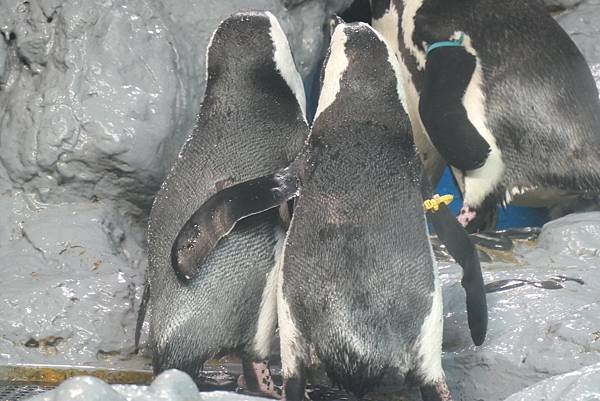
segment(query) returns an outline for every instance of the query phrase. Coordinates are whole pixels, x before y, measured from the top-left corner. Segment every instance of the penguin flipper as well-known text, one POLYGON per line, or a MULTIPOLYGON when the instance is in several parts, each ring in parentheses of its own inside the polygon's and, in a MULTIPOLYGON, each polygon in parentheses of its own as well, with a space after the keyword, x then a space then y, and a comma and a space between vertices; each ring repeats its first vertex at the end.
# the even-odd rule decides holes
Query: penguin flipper
POLYGON ((463 269, 463 276, 461 283, 466 293, 466 302, 468 321, 472 339, 475 345, 481 345, 485 338, 487 330, 488 316, 486 293, 479 260, 476 248, 466 232, 446 205, 442 204, 436 212, 427 214, 433 226, 438 237, 445 246, 450 254, 463 269))
POLYGON ((463 98, 476 69, 476 58, 461 46, 438 47, 428 52, 423 85, 419 101, 419 113, 428 136, 437 150, 450 165, 461 170, 471 170, 481 167, 485 162, 490 151, 489 144, 479 133, 468 118, 467 111, 463 103, 463 98))
POLYGON ((177 276, 183 281, 188 281, 196 275, 198 269, 219 241, 231 231, 237 222, 246 217, 257 214, 281 205, 297 195, 299 182, 296 176, 288 169, 284 169, 273 174, 254 179, 231 186, 218 192, 208 199, 188 220, 179 232, 171 250, 171 262, 177 276))

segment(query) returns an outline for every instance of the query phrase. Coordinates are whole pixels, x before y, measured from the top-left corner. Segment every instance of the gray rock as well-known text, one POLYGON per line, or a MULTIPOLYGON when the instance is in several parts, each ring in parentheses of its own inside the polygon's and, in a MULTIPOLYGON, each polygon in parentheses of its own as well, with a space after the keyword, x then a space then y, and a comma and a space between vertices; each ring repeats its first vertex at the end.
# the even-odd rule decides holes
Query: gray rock
POLYGON ((565 374, 600 362, 600 306, 597 301, 600 284, 600 254, 594 251, 600 244, 600 212, 571 215, 546 224, 536 246, 529 243, 519 244, 513 253, 508 255, 505 262, 482 263, 485 283, 506 279, 547 280, 553 276, 561 275, 584 280, 584 285, 571 281, 561 283, 565 288, 550 290, 528 285, 510 290, 488 294, 489 326, 487 339, 481 347, 472 346, 467 325, 463 291, 459 282, 462 272, 454 265, 441 265, 441 276, 444 286, 445 323, 444 332, 444 366, 451 390, 457 400, 474 400, 499 401, 548 377, 565 374))
MULTIPOLYGON (((455 401, 485 400, 490 401, 546 400, 595 401, 599 399, 600 351, 600 307, 597 290, 600 286, 600 255, 590 251, 590 244, 595 241, 597 247, 600 230, 600 212, 568 216, 545 225, 537 243, 525 242, 517 243, 514 252, 493 256, 494 262, 482 264, 486 283, 506 279, 548 280, 552 276, 561 275, 584 280, 584 285, 571 281, 561 282, 563 288, 550 290, 528 285, 488 295, 489 317, 489 331, 485 343, 479 347, 473 346, 468 329, 464 301, 464 292, 459 282, 463 271, 455 264, 440 261, 440 273, 444 294, 444 348, 443 365, 455 401)), ((21 310, 32 309, 45 319, 50 319, 52 314, 41 315, 41 309, 61 309, 75 287, 67 282, 66 290, 51 284, 45 288, 62 289, 48 298, 50 304, 40 309, 34 300, 21 310)), ((40 251, 53 255, 60 253, 64 246, 47 242, 43 234, 33 235, 29 239, 40 251)), ((386 393, 394 393, 396 398, 383 396, 375 399, 397 399, 398 394, 411 394, 418 400, 415 390, 387 387, 386 393)), ((122 241, 119 231, 103 231, 109 248, 122 241)), ((96 318, 84 308, 79 311, 87 314, 73 325, 88 328, 94 326, 84 321, 96 318)), ((103 320, 126 316, 130 311, 117 309, 103 320)), ((132 297, 124 289, 114 305, 120 305, 132 297)), ((53 219, 41 216, 35 219, 41 227, 53 219)), ((93 257, 81 263, 82 269, 88 269, 93 257)), ((112 264, 109 259, 107 275, 103 280, 107 284, 112 264)), ((173 383, 186 379, 179 373, 173 379, 173 383)), ((52 392, 37 399, 52 400, 52 392)), ((22 226, 29 237, 29 231, 27 223, 22 226)), ((81 259, 81 255, 71 254, 70 258, 81 259)), ((169 380, 163 380, 160 385, 169 385, 169 380)), ((125 388, 115 388, 124 395, 125 388)), ((106 331, 118 332, 113 326, 106 331)), ((104 304, 95 298, 92 303, 104 304)), ((67 231, 63 238, 72 237, 67 231)), ((33 325, 29 320, 23 327, 33 325)), ((7 303, 12 293, 2 302, 7 303)), ((101 287, 109 290, 110 284, 101 287)), ((78 388, 76 382, 69 385, 78 388)), ((151 388, 142 391, 158 391, 151 388)))
POLYGON ((552 377, 541 382, 507 398, 505 401, 561 401, 565 400, 574 401, 600 401, 600 364, 596 364, 573 372, 558 376, 552 377))
POLYGON ((141 1, 113 2, 67 0, 59 3, 9 1, 0 18, 6 36, 12 33, 16 38, 9 43, 17 55, 9 65, 11 79, 0 94, 1 120, 1 138, 0 160, 15 186, 34 193, 45 191, 50 202, 74 201, 84 199, 126 199, 140 206, 148 206, 169 164, 169 151, 174 154, 175 138, 180 142, 191 123, 194 112, 184 83, 188 77, 180 74, 176 49, 170 43, 171 34, 152 5, 141 1))
POLYGON ((117 208, 102 201, 94 204, 82 203, 65 203, 58 205, 44 205, 37 203, 34 197, 17 192, 12 198, 0 198, 2 210, 12 210, 12 214, 2 214, 0 242, 11 245, 0 247, 0 270, 3 286, 0 298, 2 304, 0 358, 3 362, 54 363, 63 364, 67 363, 91 364, 98 363, 116 353, 127 355, 133 351, 132 339, 136 318, 135 308, 146 265, 145 251, 138 244, 144 232, 140 229, 136 232, 128 217, 120 214, 117 208))
POLYGON ((6 38, 13 34, 15 39, 9 42, 16 55, 7 66, 12 78, 0 94, 1 161, 14 183, 30 192, 49 189, 50 200, 55 202, 85 198, 126 199, 142 207, 147 207, 193 123, 204 88, 204 56, 210 35, 222 19, 239 10, 256 9, 271 10, 279 17, 292 45, 300 71, 306 76, 315 65, 315 58, 322 44, 322 25, 327 15, 349 4, 348 0, 331 2, 307 1, 288 12, 278 0, 255 0, 250 2, 194 1, 167 0, 103 1, 66 0, 53 2, 10 0, 2 4, 0 26, 6 38))
POLYGON ((600 0, 585 0, 577 7, 562 14, 556 18, 559 23, 571 37, 583 54, 589 64, 597 86, 600 92, 600 0))
POLYGON ((579 213, 567 217, 554 220, 546 224, 538 240, 539 247, 551 252, 579 258, 583 260, 600 257, 600 213, 579 213))
POLYGON ((560 10, 569 9, 574 7, 581 3, 584 0, 544 0, 545 5, 551 10, 560 10))

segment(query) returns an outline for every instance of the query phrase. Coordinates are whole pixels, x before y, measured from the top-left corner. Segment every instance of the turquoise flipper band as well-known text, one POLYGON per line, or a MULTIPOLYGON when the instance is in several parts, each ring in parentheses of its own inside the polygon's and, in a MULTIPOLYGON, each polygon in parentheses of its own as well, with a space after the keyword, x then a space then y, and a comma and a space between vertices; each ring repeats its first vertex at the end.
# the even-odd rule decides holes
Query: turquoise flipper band
POLYGON ((437 48, 444 47, 459 47, 463 46, 464 33, 461 33, 459 39, 455 40, 442 41, 433 43, 432 45, 428 46, 426 54, 428 55, 431 51, 437 48))

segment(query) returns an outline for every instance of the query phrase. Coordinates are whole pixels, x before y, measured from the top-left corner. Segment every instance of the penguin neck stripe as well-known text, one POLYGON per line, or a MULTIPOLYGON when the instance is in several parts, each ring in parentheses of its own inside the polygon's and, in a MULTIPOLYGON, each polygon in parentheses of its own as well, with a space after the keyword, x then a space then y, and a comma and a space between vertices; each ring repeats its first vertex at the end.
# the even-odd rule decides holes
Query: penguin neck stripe
POLYGON ((432 51, 438 48, 443 47, 463 47, 464 33, 461 33, 459 38, 456 40, 452 40, 436 42, 429 46, 426 53, 427 55, 432 51))

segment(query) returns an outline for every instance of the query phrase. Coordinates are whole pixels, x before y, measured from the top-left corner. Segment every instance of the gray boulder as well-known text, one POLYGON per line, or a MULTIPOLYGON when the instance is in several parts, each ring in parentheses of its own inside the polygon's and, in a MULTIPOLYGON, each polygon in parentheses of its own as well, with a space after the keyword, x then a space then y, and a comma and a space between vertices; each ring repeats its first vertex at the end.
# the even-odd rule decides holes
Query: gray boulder
POLYGON ((488 336, 481 347, 472 346, 467 325, 463 291, 459 282, 462 272, 454 265, 441 265, 441 278, 444 284, 445 325, 444 330, 444 366, 451 390, 457 400, 474 400, 499 401, 546 378, 579 370, 598 363, 600 358, 600 305, 597 301, 600 284, 600 212, 570 215, 546 224, 537 242, 519 242, 513 252, 496 255, 494 263, 482 263, 485 283, 508 279, 523 279, 540 282, 559 275, 583 280, 584 285, 573 281, 561 282, 561 289, 545 289, 530 285, 488 294, 489 320, 488 336))
POLYGON ((507 398, 505 401, 561 401, 565 400, 574 401, 596 401, 600 400, 600 363, 566 374, 552 377, 541 382, 507 398))
POLYGON ((149 206, 155 192, 193 123, 203 93, 205 72, 204 57, 210 35, 222 19, 239 10, 260 9, 273 11, 279 18, 290 39, 299 69, 305 76, 315 66, 317 50, 322 46, 322 25, 327 15, 347 5, 349 1, 322 2, 313 0, 287 10, 279 0, 256 0, 249 2, 159 0, 111 1, 92 0, 36 1, 10 0, 1 4, 0 25, 4 38, 0 52, 0 78, 4 82, 0 96, 0 160, 14 184, 30 192, 47 196, 44 201, 57 202, 96 198, 126 200, 144 208, 149 206))
POLYGON ((66 363, 93 364, 106 362, 115 354, 129 355, 133 350, 133 330, 135 326, 137 299, 143 281, 146 258, 144 249, 140 246, 142 233, 132 230, 131 218, 123 215, 118 206, 105 201, 95 203, 75 202, 52 205, 38 203, 33 196, 17 192, 11 197, 0 197, 2 210, 11 212, 0 215, 0 272, 4 289, 0 294, 2 313, 0 317, 0 359, 5 362, 16 363, 62 364, 66 363))
POLYGON ((571 37, 582 52, 589 64, 597 86, 600 92, 600 0, 585 0, 577 7, 562 14, 556 18, 559 23, 571 37))

